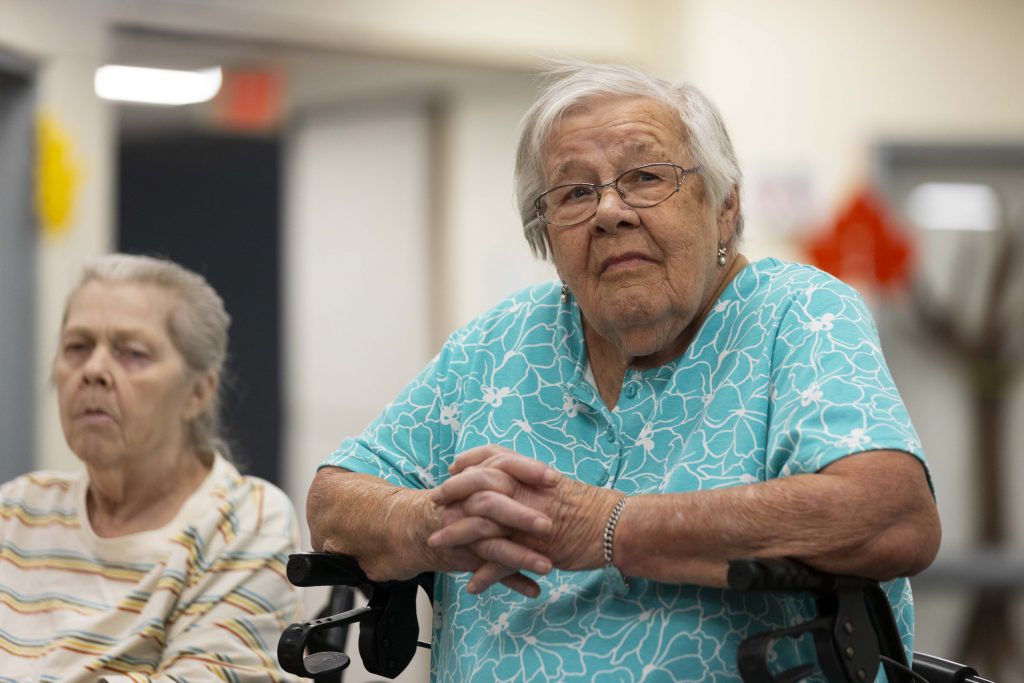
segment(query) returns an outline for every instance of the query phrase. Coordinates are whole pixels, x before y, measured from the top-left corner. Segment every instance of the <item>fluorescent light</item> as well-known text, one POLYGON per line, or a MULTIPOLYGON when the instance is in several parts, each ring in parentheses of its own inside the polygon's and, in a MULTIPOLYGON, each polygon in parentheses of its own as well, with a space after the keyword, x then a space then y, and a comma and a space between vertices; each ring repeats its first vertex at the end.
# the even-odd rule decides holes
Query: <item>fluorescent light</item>
POLYGON ((96 94, 101 98, 110 100, 161 105, 181 105, 198 103, 210 100, 218 93, 222 83, 222 72, 220 67, 193 71, 184 71, 116 65, 106 65, 97 69, 94 82, 96 94))
POLYGON ((928 182, 917 186, 910 193, 906 202, 907 213, 913 222, 924 229, 941 230, 991 231, 998 229, 1000 218, 1000 204, 998 196, 991 186, 981 184, 928 182))

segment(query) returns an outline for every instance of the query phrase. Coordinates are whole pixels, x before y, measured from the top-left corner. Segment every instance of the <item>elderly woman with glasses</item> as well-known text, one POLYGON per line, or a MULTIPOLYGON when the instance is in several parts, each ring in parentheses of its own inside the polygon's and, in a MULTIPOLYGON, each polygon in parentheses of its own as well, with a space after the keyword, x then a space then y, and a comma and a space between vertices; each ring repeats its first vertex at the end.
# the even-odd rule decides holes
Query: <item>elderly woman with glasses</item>
POLYGON ((717 109, 692 85, 672 86, 628 68, 573 63, 560 67, 524 120, 517 159, 517 194, 527 239, 535 253, 550 257, 563 284, 534 286, 513 295, 451 336, 439 354, 361 436, 346 440, 318 471, 307 502, 314 547, 355 556, 372 578, 406 578, 426 570, 438 571, 432 669, 434 680, 737 680, 736 645, 748 634, 783 626, 808 609, 804 598, 732 592, 724 588, 729 558, 791 556, 825 571, 894 580, 886 585, 908 648, 912 641, 912 606, 906 577, 928 566, 938 549, 940 527, 920 443, 884 362, 871 316, 857 292, 817 269, 768 259, 751 263, 738 251, 741 230, 740 170, 717 109))
POLYGON ((52 374, 65 440, 84 466, 77 473, 35 472, 0 486, 0 681, 125 682, 291 681, 277 665, 274 647, 281 630, 298 615, 299 597, 285 577, 285 562, 298 543, 293 505, 279 489, 255 477, 242 476, 230 461, 217 419, 222 369, 227 353, 229 317, 219 296, 202 277, 170 261, 115 253, 90 263, 67 300, 52 374))

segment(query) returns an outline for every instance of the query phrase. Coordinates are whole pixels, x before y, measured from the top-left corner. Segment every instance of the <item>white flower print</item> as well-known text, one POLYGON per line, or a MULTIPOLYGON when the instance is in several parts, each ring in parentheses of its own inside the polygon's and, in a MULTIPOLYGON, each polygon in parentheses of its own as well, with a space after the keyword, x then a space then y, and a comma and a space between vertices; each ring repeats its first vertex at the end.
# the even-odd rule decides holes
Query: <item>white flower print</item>
POLYGON ((432 488, 437 484, 432 474, 421 466, 417 465, 416 470, 418 475, 425 485, 429 488, 432 488))
POLYGON ((570 585, 566 583, 561 583, 550 590, 548 602, 554 602, 560 599, 563 595, 568 593, 570 585))
POLYGON ((650 423, 646 423, 637 438, 637 444, 643 447, 646 453, 650 453, 654 449, 653 432, 653 425, 650 423))
POLYGON ((869 441, 869 437, 865 433, 865 428, 854 428, 850 433, 842 437, 838 441, 838 445, 846 447, 858 447, 865 444, 869 441))
POLYGON ((562 410, 566 413, 567 417, 576 417, 580 408, 580 403, 575 398, 568 394, 565 394, 562 410))
POLYGON ((817 383, 812 383, 809 387, 800 393, 801 399, 801 406, 806 407, 812 403, 816 403, 822 399, 823 393, 817 383))
POLYGON ((485 401, 494 407, 500 407, 503 399, 504 398, 512 394, 512 390, 507 387, 491 387, 485 386, 483 389, 483 397, 485 401))
POLYGON ((528 433, 532 433, 532 427, 527 421, 517 419, 513 420, 513 424, 520 428, 524 432, 528 433))
POLYGON ((804 324, 804 329, 814 332, 827 331, 832 329, 835 316, 831 313, 825 313, 819 318, 814 318, 810 321, 804 324))
POLYGON ((440 419, 441 425, 451 426, 453 430, 457 432, 461 428, 460 417, 460 408, 456 403, 441 407, 440 419))
POLYGON ((506 612, 499 615, 497 622, 491 625, 489 630, 492 635, 497 635, 507 630, 509 623, 509 614, 506 612))

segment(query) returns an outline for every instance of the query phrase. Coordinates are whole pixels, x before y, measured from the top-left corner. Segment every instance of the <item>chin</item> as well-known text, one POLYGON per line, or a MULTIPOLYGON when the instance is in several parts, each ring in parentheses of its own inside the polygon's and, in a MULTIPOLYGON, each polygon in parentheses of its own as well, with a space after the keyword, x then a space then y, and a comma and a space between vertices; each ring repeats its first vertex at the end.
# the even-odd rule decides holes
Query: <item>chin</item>
POLYGON ((620 338, 621 347, 620 352, 625 356, 636 359, 641 359, 656 356, 666 351, 669 345, 660 335, 652 334, 646 331, 636 331, 627 333, 620 338))
POLYGON ((638 295, 624 291, 615 293, 601 304, 601 316, 611 328, 617 329, 644 328, 655 324, 662 319, 667 311, 667 307, 659 305, 645 293, 638 295))
POLYGON ((117 461, 118 454, 111 444, 104 442, 99 442, 95 439, 83 439, 81 440, 74 440, 68 444, 73 452, 86 466, 101 467, 108 466, 117 461))

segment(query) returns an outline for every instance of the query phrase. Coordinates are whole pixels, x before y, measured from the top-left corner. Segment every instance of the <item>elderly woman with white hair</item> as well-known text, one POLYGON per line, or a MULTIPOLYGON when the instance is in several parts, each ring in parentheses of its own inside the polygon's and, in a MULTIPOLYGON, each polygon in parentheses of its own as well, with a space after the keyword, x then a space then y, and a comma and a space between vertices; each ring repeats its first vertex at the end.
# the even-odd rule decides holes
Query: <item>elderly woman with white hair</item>
POLYGON ((279 489, 256 478, 241 475, 228 459, 218 420, 220 380, 227 350, 229 317, 219 296, 202 277, 168 261, 140 256, 108 255, 88 265, 67 301, 52 373, 66 442, 85 467, 78 473, 32 472, 2 486, 0 495, 0 681, 285 681, 273 651, 279 632, 297 615, 299 600, 283 569, 298 540, 293 505, 279 489))
MULTIPOLYGON (((359 437, 345 440, 318 471, 306 506, 315 548, 354 556, 372 578, 405 578, 430 569, 437 573, 432 671, 435 681, 737 680, 737 645, 746 635, 786 625, 809 608, 806 597, 731 592, 725 588, 728 559, 787 556, 828 572, 884 578, 909 651, 913 624, 908 577, 930 564, 938 548, 940 527, 921 446, 886 366, 870 314, 856 291, 814 268, 767 259, 751 263, 741 253, 740 170, 717 108, 694 86, 669 84, 626 67, 571 64, 558 69, 523 122, 516 168, 517 196, 527 239, 535 253, 550 257, 563 285, 547 284, 521 290, 452 335, 437 356, 359 437)), ((794 654, 779 648, 779 666, 794 654)))

